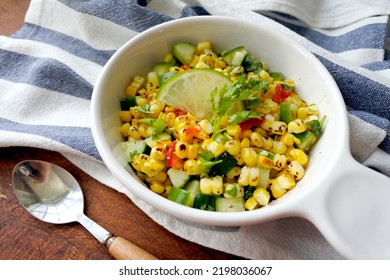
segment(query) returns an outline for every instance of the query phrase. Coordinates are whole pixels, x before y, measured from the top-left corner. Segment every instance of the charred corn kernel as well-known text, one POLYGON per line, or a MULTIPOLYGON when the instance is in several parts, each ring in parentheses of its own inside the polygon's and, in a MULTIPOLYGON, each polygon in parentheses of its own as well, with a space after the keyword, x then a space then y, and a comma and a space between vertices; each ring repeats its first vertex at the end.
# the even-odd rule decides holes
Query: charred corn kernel
POLYGON ((273 139, 271 137, 267 136, 263 136, 263 144, 262 148, 266 150, 271 150, 273 146, 273 139))
POLYGON ((259 182, 259 180, 260 172, 258 167, 251 167, 250 169, 250 173, 249 186, 257 186, 259 182))
POLYGON ((284 82, 284 84, 292 88, 296 87, 295 86, 295 81, 291 79, 285 79, 284 82))
POLYGON ((271 79, 271 78, 268 72, 264 70, 261 70, 259 74, 259 75, 262 80, 270 81, 271 79))
POLYGON ((123 122, 130 122, 132 118, 131 112, 128 110, 124 111, 120 111, 119 113, 119 116, 123 122))
POLYGON ((121 125, 120 129, 119 129, 123 137, 128 137, 128 133, 131 125, 129 124, 131 123, 125 123, 121 125))
POLYGON ((196 62, 195 68, 201 68, 206 69, 211 67, 205 62, 201 61, 200 61, 200 57, 199 59, 199 61, 197 64, 196 62))
POLYGON ((145 79, 139 76, 135 76, 132 81, 130 85, 126 88, 126 93, 125 91, 126 96, 135 96, 142 85, 144 83, 145 79))
POLYGON ((287 169, 288 173, 297 181, 301 179, 304 175, 305 174, 305 170, 301 164, 296 160, 294 160, 288 165, 287 169))
POLYGON ((205 139, 201 144, 201 148, 204 150, 207 150, 208 145, 212 143, 214 141, 210 138, 205 139))
POLYGON ((274 198, 279 198, 284 195, 287 191, 287 189, 281 187, 280 184, 277 183, 276 179, 273 179, 272 181, 271 179, 268 187, 271 189, 272 194, 274 198))
POLYGON ((140 107, 136 106, 132 107, 131 106, 130 110, 129 110, 134 120, 135 119, 140 119, 142 114, 141 113, 139 110, 140 107))
POLYGON ((148 104, 150 104, 150 108, 149 109, 151 113, 148 114, 148 117, 153 118, 157 118, 163 110, 165 106, 163 103, 156 101, 158 100, 153 100, 153 101, 148 104))
POLYGON ((246 77, 248 81, 250 79, 254 79, 258 80, 259 79, 259 75, 258 75, 255 73, 251 71, 252 72, 248 72, 246 77))
POLYGON ((167 52, 169 53, 166 53, 163 59, 164 62, 168 62, 168 63, 172 61, 173 59, 173 54, 171 52, 167 52))
POLYGON ((257 162, 257 158, 258 156, 256 152, 253 148, 247 147, 249 148, 241 148, 241 149, 240 153, 242 158, 243 158, 244 162, 247 166, 254 166, 257 162))
POLYGON ((131 125, 130 124, 128 131, 128 136, 132 139, 137 140, 141 140, 142 138, 141 132, 139 131, 138 127, 131 125))
POLYGON ((164 187, 165 189, 163 193, 161 193, 162 196, 166 198, 168 197, 172 187, 172 185, 165 185, 164 183, 164 187))
POLYGON ((137 94, 136 99, 136 105, 138 106, 142 106, 148 103, 149 103, 148 99, 142 96, 138 96, 137 94))
POLYGON ((161 146, 155 146, 151 149, 150 156, 150 157, 159 160, 164 160, 166 157, 166 149, 161 146))
POLYGON ((187 159, 194 159, 198 157, 199 149, 197 145, 188 145, 188 148, 187 159))
POLYGON ((309 115, 309 111, 308 107, 300 107, 299 109, 298 107, 297 114, 297 118, 302 119, 300 120, 305 120, 309 115))
POLYGON ((184 162, 184 169, 188 175, 200 175, 203 171, 203 167, 202 163, 198 160, 194 159, 189 159, 184 162))
POLYGON ((252 132, 252 130, 248 128, 249 129, 246 129, 242 130, 241 136, 242 138, 246 138, 250 139, 252 132))
POLYGON ((141 134, 141 138, 145 138, 149 137, 148 132, 148 126, 144 124, 139 124, 139 126, 137 127, 140 134, 141 134))
POLYGON ((237 183, 227 183, 223 184, 224 191, 223 193, 224 197, 228 198, 239 197, 243 197, 244 195, 244 190, 242 186, 237 183))
POLYGON ((211 134, 213 131, 213 126, 209 120, 205 119, 201 120, 198 124, 199 126, 202 130, 204 132, 207 134, 211 134))
POLYGON ((181 116, 177 116, 174 123, 174 127, 176 131, 180 131, 182 129, 190 126, 190 122, 186 115, 179 115, 181 116))
POLYGON ((285 155, 281 154, 275 154, 272 160, 273 164, 273 168, 276 170, 280 171, 281 170, 286 166, 287 162, 287 157, 285 155))
POLYGON ((251 197, 247 199, 244 203, 244 205, 245 209, 250 210, 254 210, 258 208, 259 208, 260 205, 259 204, 255 198, 253 197, 251 197))
POLYGON ((217 157, 222 154, 225 150, 224 146, 216 141, 212 141, 207 147, 207 151, 208 150, 212 153, 214 157, 217 157))
POLYGON ((205 194, 209 194, 219 195, 223 193, 223 180, 221 176, 215 176, 217 177, 209 178, 205 177, 200 180, 200 189, 201 193, 205 194))
POLYGON ((180 141, 177 141, 176 145, 175 146, 175 154, 181 159, 183 159, 187 157, 188 151, 188 143, 180 141))
POLYGON ((188 127, 183 127, 185 128, 181 128, 178 132, 177 135, 177 139, 182 142, 190 143, 192 140, 192 136, 187 133, 186 132, 188 127))
POLYGON ((309 114, 310 115, 317 115, 319 114, 319 110, 317 106, 318 105, 312 104, 308 106, 309 114))
POLYGON ((297 161, 304 167, 306 167, 309 161, 309 156, 303 151, 299 149, 292 149, 289 153, 292 159, 297 161))
POLYGON ((259 154, 257 158, 257 164, 259 167, 272 168, 273 166, 273 161, 271 159, 264 155, 260 154, 259 154))
POLYGON ((222 117, 220 122, 221 128, 225 128, 226 127, 230 124, 229 121, 229 117, 230 116, 226 115, 222 117))
POLYGON ((261 134, 257 132, 252 132, 250 136, 251 144, 252 146, 257 147, 259 148, 263 146, 263 138, 261 134))
POLYGON ((288 174, 283 174, 279 176, 276 178, 277 184, 281 185, 279 186, 281 187, 288 190, 292 189, 295 187, 296 183, 294 179, 291 175, 287 173, 288 174))
POLYGON ((150 189, 154 192, 158 194, 162 194, 165 190, 165 186, 160 182, 154 181, 152 181, 150 185, 150 189))
POLYGON ((294 145, 294 136, 293 134, 286 132, 288 133, 286 133, 280 137, 280 141, 288 147, 290 147, 294 145))
POLYGON ((158 87, 159 85, 159 76, 157 72, 153 71, 152 71, 148 73, 146 79, 148 83, 153 83, 151 84, 155 87, 158 87))
POLYGON ((245 148, 250 147, 251 143, 249 139, 250 138, 243 138, 241 141, 240 146, 241 148, 245 148))
POLYGON ((163 183, 166 181, 168 177, 166 172, 162 171, 160 171, 153 179, 153 180, 158 182, 163 183))
POLYGON ((238 140, 229 140, 231 141, 227 141, 224 145, 225 150, 231 155, 234 156, 238 155, 240 152, 240 141, 238 140))
POLYGON ((165 167, 163 163, 162 162, 152 158, 151 158, 143 164, 140 171, 144 173, 150 177, 153 178, 165 167))
POLYGON ((142 88, 137 91, 137 95, 136 96, 144 97, 148 96, 146 94, 146 89, 144 88, 142 88))
POLYGON ((242 186, 247 186, 249 185, 250 177, 250 168, 246 166, 244 166, 241 170, 241 172, 237 181, 237 183, 241 185, 242 186))
POLYGON ((287 124, 284 122, 278 121, 274 121, 271 126, 271 132, 277 135, 282 135, 286 133, 287 131, 287 124))
POLYGON ((239 65, 241 66, 236 66, 232 69, 231 74, 238 75, 244 73, 245 70, 244 70, 243 66, 239 65))
POLYGON ((226 132, 226 133, 234 138, 239 138, 240 136, 241 131, 241 127, 238 125, 231 125, 227 127, 226 132))
POLYGON ((229 179, 233 179, 238 176, 239 176, 241 172, 241 168, 237 166, 234 167, 228 171, 227 175, 226 173, 226 178, 229 179))
POLYGON ((132 161, 131 164, 137 171, 141 171, 143 165, 149 160, 149 156, 144 154, 139 154, 134 156, 132 161))
POLYGON ((172 66, 171 68, 170 66, 169 72, 181 72, 184 70, 178 66, 172 66))
POLYGON ((283 142, 279 141, 274 141, 273 144, 273 149, 272 149, 275 154, 284 154, 286 152, 287 148, 287 147, 283 142))
POLYGON ((177 116, 174 112, 167 112, 165 116, 165 122, 168 126, 173 127, 175 124, 175 120, 177 116))
POLYGON ((268 115, 267 113, 263 119, 262 124, 261 122, 260 127, 264 130, 269 132, 272 131, 272 126, 275 120, 275 117, 269 114, 268 115))
POLYGON ((222 69, 226 68, 226 63, 221 59, 216 59, 216 61, 214 63, 214 67, 220 68, 222 69))
POLYGON ((240 153, 237 155, 233 157, 237 160, 237 165, 240 166, 244 165, 244 161, 240 153))
POLYGON ((198 53, 202 53, 203 52, 207 49, 207 50, 211 50, 211 42, 209 41, 199 41, 197 45, 197 49, 198 53))
POLYGON ((290 122, 289 121, 288 128, 288 132, 296 134, 299 133, 304 132, 307 128, 306 124, 300 119, 296 119, 290 122))
POLYGON ((266 189, 262 188, 256 188, 254 192, 253 193, 253 198, 262 206, 268 205, 270 200, 270 195, 268 191, 266 189))
POLYGON ((194 54, 191 59, 188 66, 192 68, 194 68, 199 61, 199 56, 195 54, 194 54))

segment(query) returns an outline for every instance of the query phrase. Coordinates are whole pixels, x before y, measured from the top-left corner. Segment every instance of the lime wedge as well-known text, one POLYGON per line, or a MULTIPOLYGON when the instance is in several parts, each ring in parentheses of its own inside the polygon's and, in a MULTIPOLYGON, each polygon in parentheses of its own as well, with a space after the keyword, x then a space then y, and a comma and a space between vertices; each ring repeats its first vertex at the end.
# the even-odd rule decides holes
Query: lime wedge
POLYGON ((230 85, 232 82, 230 78, 221 73, 211 69, 191 69, 180 73, 179 73, 168 79, 159 89, 156 95, 156 99, 172 107, 178 108, 183 110, 189 112, 199 118, 208 118, 212 117, 210 97, 211 92, 216 88, 219 90, 226 84, 230 85))

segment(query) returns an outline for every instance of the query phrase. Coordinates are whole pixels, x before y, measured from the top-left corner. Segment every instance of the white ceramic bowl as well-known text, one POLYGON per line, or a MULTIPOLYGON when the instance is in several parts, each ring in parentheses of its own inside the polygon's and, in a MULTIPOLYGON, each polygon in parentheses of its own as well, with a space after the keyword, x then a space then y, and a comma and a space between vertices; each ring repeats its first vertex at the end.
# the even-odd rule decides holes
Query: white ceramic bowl
POLYGON ((292 40, 268 27, 233 18, 208 16, 179 19, 156 26, 136 36, 119 49, 106 64, 95 85, 91 103, 92 131, 97 148, 105 164, 116 178, 135 195, 156 208, 184 220, 216 226, 242 226, 256 224, 283 217, 294 216, 304 217, 314 223, 332 245, 348 258, 390 258, 390 246, 384 249, 383 244, 387 242, 390 235, 390 215, 384 213, 389 212, 385 203, 389 198, 389 190, 380 187, 375 191, 378 196, 364 190, 375 181, 382 185, 389 185, 389 179, 355 162, 349 152, 349 131, 346 110, 341 94, 333 79, 324 66, 309 52, 292 40), (325 131, 311 153, 311 159, 305 176, 295 188, 266 207, 251 211, 235 213, 212 212, 190 208, 170 201, 152 192, 139 180, 128 165, 119 147, 123 140, 119 130, 121 122, 118 116, 119 98, 123 97, 125 88, 132 76, 149 72, 151 66, 160 61, 165 53, 171 50, 173 43, 180 41, 187 41, 195 43, 204 40, 210 40, 216 52, 242 45, 254 56, 264 61, 268 68, 282 73, 296 82, 296 90, 305 101, 317 104, 322 114, 327 116, 325 131), (385 225, 378 226, 378 222, 385 222, 385 225))

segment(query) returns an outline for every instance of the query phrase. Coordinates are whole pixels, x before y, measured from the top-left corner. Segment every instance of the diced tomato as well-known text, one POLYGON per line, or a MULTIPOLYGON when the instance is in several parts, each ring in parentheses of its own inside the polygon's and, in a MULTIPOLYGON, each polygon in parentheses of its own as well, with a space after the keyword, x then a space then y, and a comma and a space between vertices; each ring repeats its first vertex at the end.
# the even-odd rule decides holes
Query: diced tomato
POLYGON ((181 109, 177 109, 172 112, 174 113, 178 116, 182 115, 186 115, 187 113, 187 112, 181 109))
POLYGON ((187 65, 184 65, 180 67, 184 70, 188 70, 191 68, 187 65))
POLYGON ((244 121, 239 124, 240 128, 243 130, 256 126, 260 126, 264 120, 264 117, 260 118, 254 118, 248 119, 244 121))
POLYGON ((185 129, 185 134, 190 137, 194 137, 195 135, 195 137, 199 135, 201 131, 200 127, 196 126, 191 126, 193 127, 189 127, 185 129))
POLYGON ((182 168, 184 163, 183 162, 175 153, 175 149, 177 141, 178 140, 174 140, 170 146, 169 146, 166 159, 166 164, 168 168, 172 167, 173 168, 182 168))
POLYGON ((292 94, 292 92, 285 89, 281 84, 277 84, 275 88, 275 92, 273 96, 272 95, 272 100, 277 103, 279 104, 282 102, 292 94))

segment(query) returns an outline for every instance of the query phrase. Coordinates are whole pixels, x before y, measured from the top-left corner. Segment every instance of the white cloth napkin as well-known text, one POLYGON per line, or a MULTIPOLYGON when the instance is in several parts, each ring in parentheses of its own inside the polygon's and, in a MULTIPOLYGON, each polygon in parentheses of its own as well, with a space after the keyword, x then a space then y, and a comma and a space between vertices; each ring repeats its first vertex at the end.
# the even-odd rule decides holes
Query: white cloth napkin
POLYGON ((351 146, 353 155, 360 161, 390 176, 390 136, 388 132, 390 125, 390 54, 385 50, 386 26, 390 9, 390 1, 355 1, 329 0, 251 1, 162 0, 144 1, 118 1, 32 0, 22 29, 10 37, 0 37, 0 147, 15 146, 27 146, 43 148, 60 152, 88 174, 110 187, 124 193, 155 221, 178 236, 199 244, 251 259, 343 259, 327 242, 312 224, 300 218, 289 218, 250 227, 211 227, 181 221, 153 208, 134 196, 114 179, 101 161, 91 136, 89 111, 90 99, 94 83, 104 64, 115 51, 128 40, 144 30, 159 23, 183 16, 220 15, 243 18, 268 26, 292 38, 312 52, 323 62, 335 79, 348 106, 351 126, 351 146))

